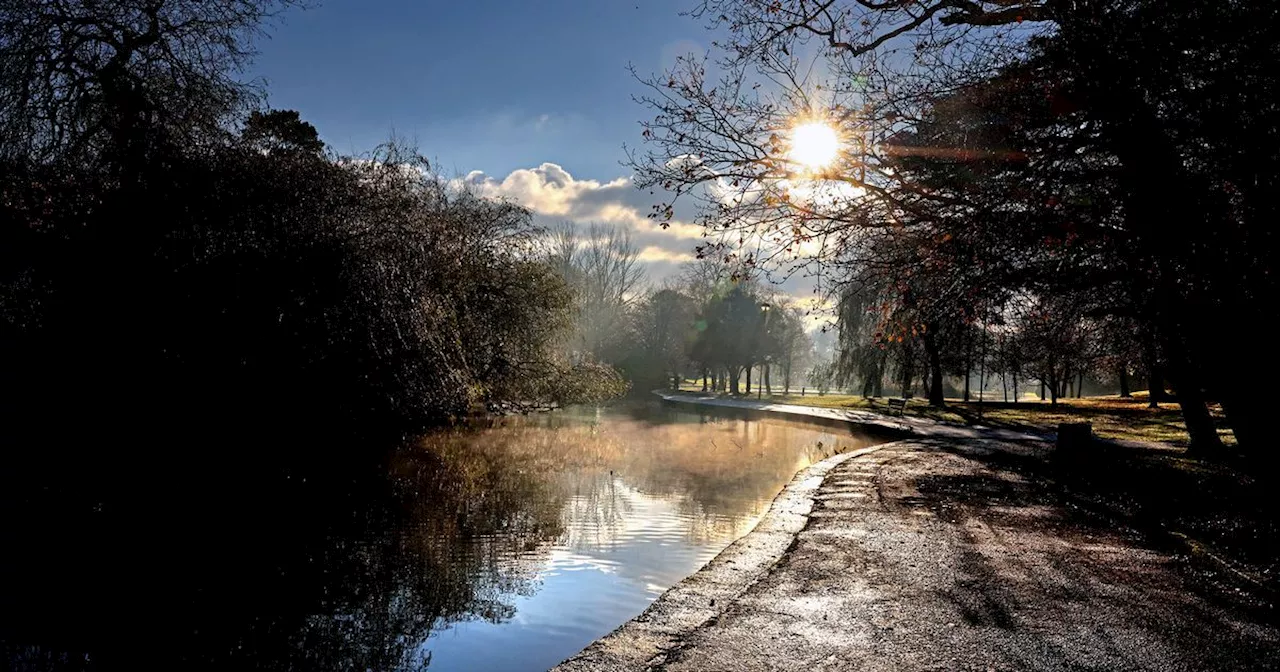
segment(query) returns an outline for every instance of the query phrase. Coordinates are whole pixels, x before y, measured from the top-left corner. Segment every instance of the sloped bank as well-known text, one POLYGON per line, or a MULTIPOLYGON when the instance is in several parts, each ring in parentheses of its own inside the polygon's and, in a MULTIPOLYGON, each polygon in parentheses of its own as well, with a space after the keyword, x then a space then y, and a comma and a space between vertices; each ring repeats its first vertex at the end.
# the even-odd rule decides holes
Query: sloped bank
MULTIPOLYGON (((834 455, 799 472, 782 491, 756 526, 703 567, 665 592, 645 611, 553 669, 559 672, 614 670, 643 670, 660 664, 669 653, 679 649, 687 636, 716 619, 731 603, 767 574, 783 558, 807 523, 817 493, 827 475, 844 462, 882 449, 883 444, 834 455)), ((674 394, 654 391, 665 402, 710 407, 727 414, 743 413, 784 416, 854 430, 888 441, 915 435, 924 424, 937 425, 928 420, 890 418, 873 413, 674 394)))
POLYGON ((766 513, 752 531, 733 543, 701 569, 669 589, 641 614, 554 668, 557 672, 643 670, 659 664, 669 652, 679 649, 685 637, 712 621, 737 598, 766 575, 785 554, 807 523, 817 493, 828 473, 848 460, 877 451, 882 446, 873 446, 830 457, 799 472, 775 499, 766 513))
POLYGON ((1052 440, 1053 434, 988 427, 979 425, 966 426, 949 424, 925 418, 905 416, 891 416, 871 411, 797 405, 745 399, 731 399, 708 395, 656 391, 653 393, 667 403, 693 405, 747 413, 779 416, 844 427, 852 426, 867 434, 895 438, 969 439, 979 438, 1018 442, 1052 440))
MULTIPOLYGON (((859 669, 1068 669, 1203 670, 1271 669, 1280 657, 1280 632, 1268 597, 1223 573, 1207 573, 1199 561, 1131 526, 1125 517, 1083 505, 1043 468, 1051 444, 1026 433, 905 422, 893 428, 914 437, 833 457, 798 474, 777 498, 758 527, 699 571, 667 592, 644 613, 560 665, 557 670, 700 672, 708 670, 776 670, 784 672, 859 669)), ((687 398, 690 403, 851 423, 866 432, 859 413, 752 402, 687 398)), ((870 418, 883 428, 895 418, 870 418)))

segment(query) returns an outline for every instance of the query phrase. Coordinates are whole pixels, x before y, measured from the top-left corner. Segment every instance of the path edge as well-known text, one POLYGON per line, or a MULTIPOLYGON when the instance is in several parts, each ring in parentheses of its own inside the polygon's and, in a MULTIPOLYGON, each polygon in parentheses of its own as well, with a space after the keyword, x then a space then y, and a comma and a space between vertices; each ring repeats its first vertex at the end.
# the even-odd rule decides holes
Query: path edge
POLYGON ((700 569, 668 589, 643 612, 553 668, 553 672, 620 671, 645 670, 660 664, 669 652, 679 648, 686 637, 715 619, 752 586, 767 576, 775 565, 784 558, 799 534, 807 526, 817 494, 829 473, 846 461, 878 451, 889 444, 885 443, 838 454, 813 464, 797 473, 776 497, 753 529, 731 544, 700 569))

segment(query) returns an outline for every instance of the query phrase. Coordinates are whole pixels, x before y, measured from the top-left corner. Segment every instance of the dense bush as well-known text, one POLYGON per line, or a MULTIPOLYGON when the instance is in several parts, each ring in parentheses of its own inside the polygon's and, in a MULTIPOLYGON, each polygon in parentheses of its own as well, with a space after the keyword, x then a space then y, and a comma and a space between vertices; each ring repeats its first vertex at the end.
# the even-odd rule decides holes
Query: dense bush
POLYGON ((246 418, 282 423, 389 423, 400 429, 453 417, 482 401, 577 401, 610 394, 613 376, 594 368, 573 371, 556 357, 558 340, 569 325, 569 293, 562 279, 540 257, 528 211, 461 192, 427 171, 426 164, 393 149, 370 160, 338 161, 304 150, 267 151, 234 143, 207 151, 168 155, 157 170, 147 169, 128 187, 84 171, 12 169, 5 173, 3 317, 0 330, 9 359, 5 401, 38 413, 114 415, 128 408, 157 419, 242 424, 246 418))

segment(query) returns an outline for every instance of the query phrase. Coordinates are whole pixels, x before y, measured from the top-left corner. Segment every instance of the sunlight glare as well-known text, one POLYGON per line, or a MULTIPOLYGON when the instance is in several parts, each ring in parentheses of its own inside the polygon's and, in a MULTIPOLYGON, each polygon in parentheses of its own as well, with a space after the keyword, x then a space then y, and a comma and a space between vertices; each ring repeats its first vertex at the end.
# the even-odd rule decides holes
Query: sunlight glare
POLYGON ((840 147, 839 139, 833 127, 821 122, 811 122, 794 127, 792 131, 792 140, 789 159, 811 170, 821 169, 829 164, 835 159, 840 147))

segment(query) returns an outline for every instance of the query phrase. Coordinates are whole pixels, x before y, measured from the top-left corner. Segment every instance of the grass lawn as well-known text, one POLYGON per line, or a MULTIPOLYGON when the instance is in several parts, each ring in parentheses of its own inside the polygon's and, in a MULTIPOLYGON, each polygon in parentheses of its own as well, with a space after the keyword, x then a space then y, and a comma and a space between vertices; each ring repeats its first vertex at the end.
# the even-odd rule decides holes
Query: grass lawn
MULTIPOLYGON (((1185 454, 1188 438, 1177 404, 1165 404, 1149 409, 1145 392, 1126 399, 1113 396, 1060 400, 1056 406, 1028 396, 1015 405, 991 400, 981 405, 949 398, 944 408, 934 408, 921 399, 911 399, 904 413, 945 422, 1052 431, 1061 422, 1091 421, 1095 435, 1106 438, 1145 442, 1143 447, 1099 446, 1085 463, 1065 468, 1058 464, 1049 475, 1063 484, 1082 502, 1121 517, 1159 537, 1184 541, 1189 554, 1224 559, 1233 571, 1274 594, 1280 594, 1280 555, 1272 542, 1280 532, 1280 502, 1275 498, 1273 481, 1256 479, 1232 461, 1208 463, 1185 454)), ((888 412, 888 397, 869 400, 855 394, 765 395, 768 401, 812 406, 888 412)), ((1224 443, 1235 445, 1234 435, 1224 425, 1220 407, 1212 409, 1224 443)), ((701 386, 690 383, 684 390, 697 393, 701 386)))
MULTIPOLYGON (((1129 398, 1114 396, 1060 399, 1056 406, 1028 394, 1017 405, 993 400, 979 404, 975 401, 965 402, 958 399, 947 399, 945 407, 935 408, 922 399, 916 398, 909 401, 904 414, 958 424, 1041 430, 1053 430, 1062 422, 1092 422, 1095 435, 1105 438, 1166 444, 1178 448, 1186 448, 1189 439, 1177 404, 1165 403, 1156 408, 1149 408, 1147 394, 1140 392, 1129 398)), ((844 408, 888 412, 887 398, 867 399, 859 395, 830 393, 823 395, 807 394, 776 395, 762 397, 773 402, 831 408, 844 408)), ((1234 435, 1223 424, 1221 409, 1215 406, 1211 410, 1219 425, 1218 431, 1225 445, 1235 445, 1234 435)), ((697 392, 702 388, 691 381, 682 390, 697 392)))

